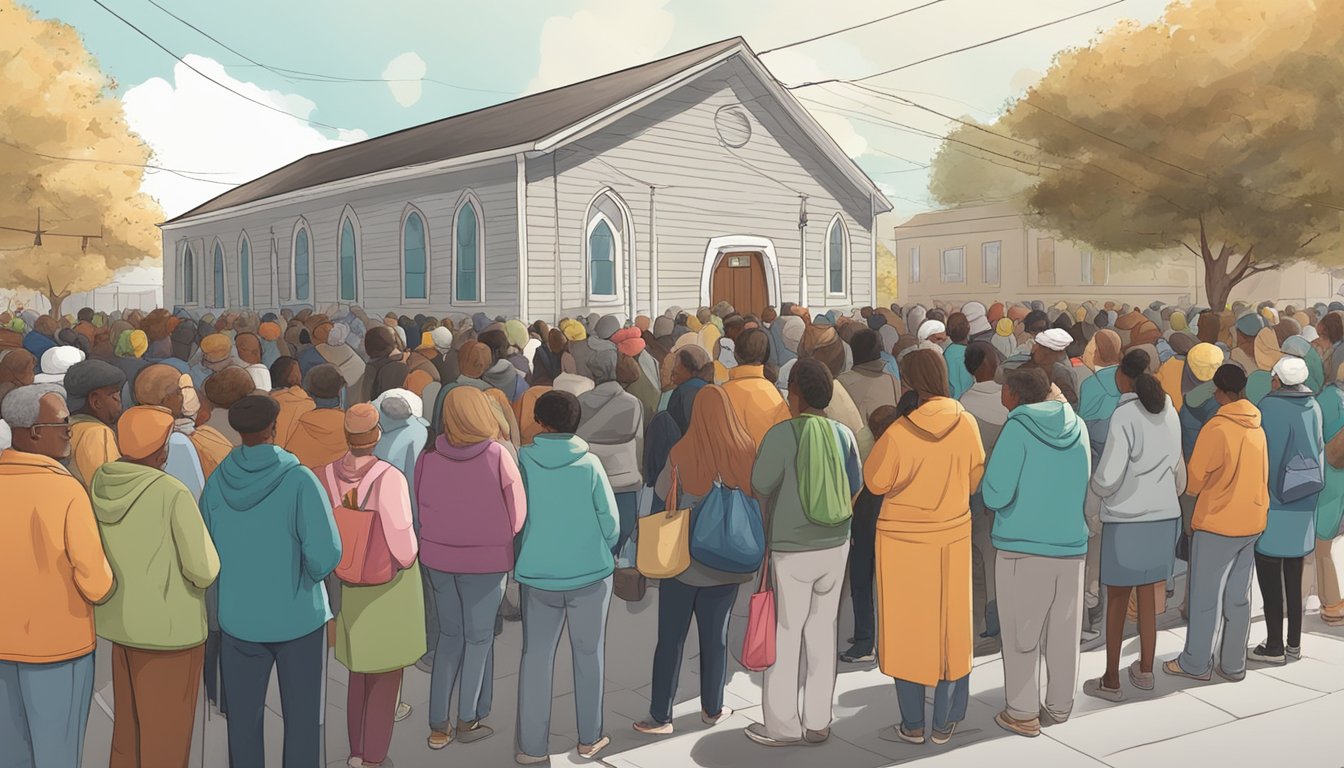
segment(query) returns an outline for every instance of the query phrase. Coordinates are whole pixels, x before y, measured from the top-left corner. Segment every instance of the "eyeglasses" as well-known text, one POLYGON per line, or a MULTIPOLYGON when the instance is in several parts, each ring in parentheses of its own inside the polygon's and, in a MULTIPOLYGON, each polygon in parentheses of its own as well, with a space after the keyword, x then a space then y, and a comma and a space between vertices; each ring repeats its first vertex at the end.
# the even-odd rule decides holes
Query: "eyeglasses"
POLYGON ((71 427, 71 422, 67 419, 61 422, 43 423, 37 423, 30 426, 29 429, 35 429, 51 427, 52 428, 61 428, 68 431, 71 427))

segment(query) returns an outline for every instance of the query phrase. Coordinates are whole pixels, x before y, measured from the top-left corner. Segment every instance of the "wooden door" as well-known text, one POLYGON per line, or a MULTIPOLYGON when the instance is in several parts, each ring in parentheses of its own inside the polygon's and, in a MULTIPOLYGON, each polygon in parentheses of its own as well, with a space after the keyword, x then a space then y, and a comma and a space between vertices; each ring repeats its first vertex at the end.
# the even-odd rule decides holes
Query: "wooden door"
POLYGON ((712 276, 711 305, 726 300, 738 313, 759 315, 768 303, 768 294, 762 253, 746 251, 724 253, 719 261, 712 276))

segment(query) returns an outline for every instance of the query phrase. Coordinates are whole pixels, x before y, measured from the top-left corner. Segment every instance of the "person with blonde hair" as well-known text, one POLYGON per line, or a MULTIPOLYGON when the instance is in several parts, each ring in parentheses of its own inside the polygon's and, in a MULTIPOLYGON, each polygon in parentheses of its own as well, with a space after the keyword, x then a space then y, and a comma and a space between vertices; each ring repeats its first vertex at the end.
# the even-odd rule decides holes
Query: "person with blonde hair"
POLYGON ((494 624, 506 587, 507 575, 514 565, 514 537, 522 530, 528 511, 519 469, 510 452, 500 442, 501 430, 492 402, 484 392, 471 386, 458 386, 445 393, 442 411, 442 433, 416 463, 414 486, 420 522, 420 557, 428 575, 439 624, 430 688, 428 746, 438 751, 454 740, 469 743, 489 737, 494 729, 481 722, 490 712, 492 700, 494 624), (453 689, 460 682, 456 728, 449 717, 453 689))
MULTIPOLYGON (((693 561, 688 569, 674 578, 661 580, 659 589, 658 642, 654 653, 650 718, 632 725, 638 733, 665 735, 673 733, 672 714, 686 637, 694 616, 700 640, 699 648, 701 719, 707 725, 716 725, 731 715, 733 710, 723 705, 723 691, 727 676, 727 638, 731 610, 736 598, 738 586, 753 579, 754 573, 730 573, 693 561)), ((654 488, 657 496, 664 499, 672 491, 675 474, 678 494, 677 508, 694 508, 717 485, 751 494, 751 477, 756 448, 721 387, 707 384, 696 395, 687 432, 674 446, 654 488)), ((759 514, 759 507, 752 502, 752 514, 759 514)), ((697 515, 692 511, 692 526, 697 515)))

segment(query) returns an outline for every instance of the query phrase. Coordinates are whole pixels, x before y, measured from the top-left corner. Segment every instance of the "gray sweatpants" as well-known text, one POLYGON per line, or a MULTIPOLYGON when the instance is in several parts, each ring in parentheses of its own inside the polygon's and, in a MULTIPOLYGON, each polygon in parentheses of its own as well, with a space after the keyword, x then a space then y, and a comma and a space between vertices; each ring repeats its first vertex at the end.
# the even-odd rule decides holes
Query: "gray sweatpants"
POLYGON ((1002 627, 1002 645, 1007 713, 1016 720, 1030 720, 1039 717, 1041 702, 1039 665, 1044 659, 1047 681, 1044 704, 1056 717, 1065 718, 1072 712, 1079 664, 1080 617, 1083 605, 1084 556, 1063 558, 1028 555, 1000 550, 996 562, 1000 614, 1002 627))
POLYGON ((604 649, 607 618, 614 578, 609 577, 579 589, 555 592, 521 585, 523 642, 518 685, 517 748, 523 754, 536 757, 548 755, 555 658, 562 629, 568 624, 574 680, 574 694, 579 743, 592 744, 601 739, 603 727, 604 649))
POLYGON ((1251 593, 1254 565, 1254 549, 1258 536, 1230 537, 1197 530, 1192 536, 1189 569, 1189 623, 1184 651, 1177 659, 1185 672, 1201 676, 1211 671, 1216 638, 1221 624, 1221 647, 1219 651, 1219 663, 1224 672, 1234 677, 1244 673, 1251 618, 1251 593))

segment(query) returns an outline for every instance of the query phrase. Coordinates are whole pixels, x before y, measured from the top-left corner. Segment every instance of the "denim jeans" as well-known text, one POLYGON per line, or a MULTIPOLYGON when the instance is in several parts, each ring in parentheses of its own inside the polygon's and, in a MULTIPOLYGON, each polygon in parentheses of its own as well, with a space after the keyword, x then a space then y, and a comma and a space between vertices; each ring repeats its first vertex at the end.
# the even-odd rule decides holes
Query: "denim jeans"
POLYGON ((603 728, 604 668, 605 631, 614 578, 608 576, 602 580, 574 590, 549 592, 521 584, 523 637, 523 650, 520 666, 516 739, 518 752, 536 757, 548 755, 555 658, 562 629, 568 624, 574 680, 574 696, 579 742, 590 745, 601 739, 603 728))
POLYGON ((630 537, 637 526, 638 516, 638 493, 633 491, 614 494, 619 520, 619 535, 617 543, 612 550, 613 554, 618 556, 625 543, 630 537))
POLYGON ((439 635, 437 639, 430 685, 429 724, 432 730, 448 732, 451 726, 450 713, 453 688, 460 682, 458 701, 458 719, 471 722, 488 716, 491 710, 493 689, 493 652, 495 619, 504 595, 507 573, 477 574, 456 574, 425 569, 432 587, 439 618, 439 635))
MULTIPOLYGON (((968 706, 969 690, 969 674, 955 681, 941 680, 935 687, 933 710, 933 730, 943 732, 965 718, 968 706)), ((922 730, 925 725, 926 686, 895 678, 898 702, 903 727, 908 731, 922 730)))
POLYGON ((727 636, 730 614, 738 592, 738 585, 732 584, 707 587, 693 587, 674 579, 664 579, 659 586, 658 638, 653 663, 650 717, 659 724, 672 721, 672 713, 687 634, 693 616, 697 625, 700 647, 699 657, 700 669, 701 709, 707 714, 718 715, 722 709, 727 670, 727 636))
POLYGON ((319 768, 322 764, 322 731, 326 678, 326 631, 324 625, 313 632, 290 641, 257 643, 234 638, 225 632, 222 637, 221 660, 222 673, 228 680, 227 696, 229 705, 228 738, 230 766, 262 766, 266 765, 264 730, 267 691, 273 667, 278 680, 283 722, 283 765, 287 768, 319 768))
POLYGON ((68 661, 43 664, 0 661, 0 761, 5 765, 26 768, 66 767, 77 768, 81 763, 94 679, 94 655, 91 653, 68 661))

